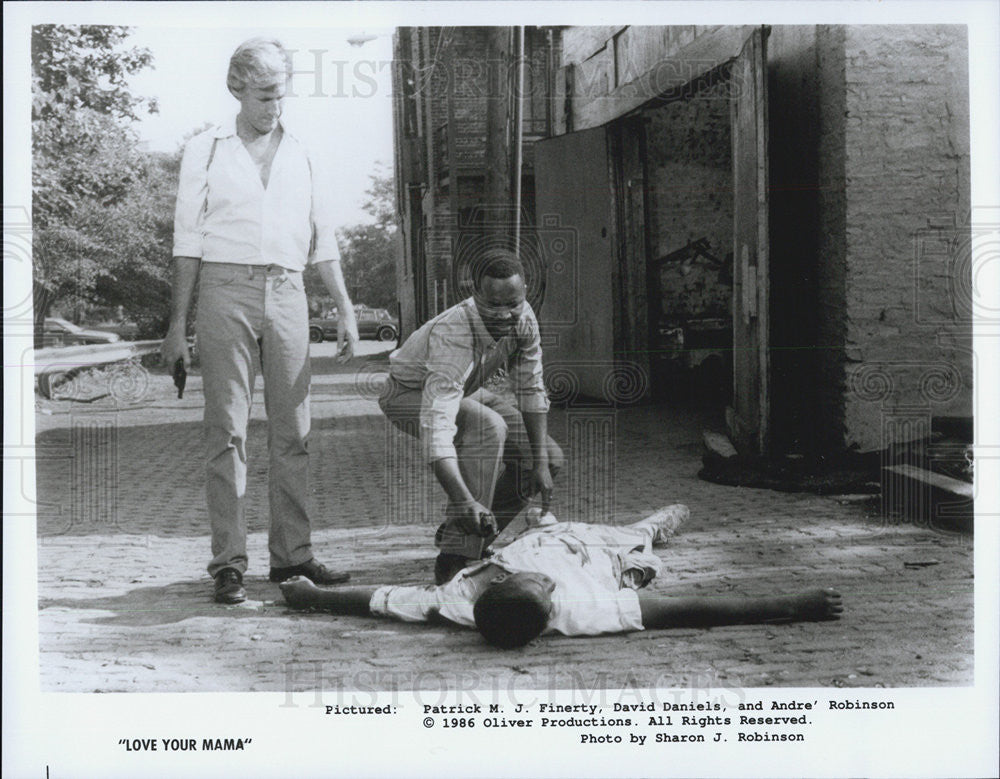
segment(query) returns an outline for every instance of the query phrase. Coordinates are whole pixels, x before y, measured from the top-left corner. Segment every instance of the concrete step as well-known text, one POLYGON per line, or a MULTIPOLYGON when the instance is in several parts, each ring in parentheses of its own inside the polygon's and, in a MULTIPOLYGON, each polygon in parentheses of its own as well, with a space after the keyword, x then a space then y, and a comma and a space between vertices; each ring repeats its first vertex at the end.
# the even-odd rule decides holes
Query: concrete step
POLYGON ((947 531, 971 532, 973 528, 974 512, 974 489, 972 484, 911 465, 902 464, 884 467, 882 471, 882 497, 883 513, 886 517, 901 516, 917 525, 947 531))
POLYGON ((727 436, 717 433, 709 431, 703 431, 703 442, 706 455, 717 457, 725 461, 734 461, 737 456, 737 451, 733 446, 727 436))

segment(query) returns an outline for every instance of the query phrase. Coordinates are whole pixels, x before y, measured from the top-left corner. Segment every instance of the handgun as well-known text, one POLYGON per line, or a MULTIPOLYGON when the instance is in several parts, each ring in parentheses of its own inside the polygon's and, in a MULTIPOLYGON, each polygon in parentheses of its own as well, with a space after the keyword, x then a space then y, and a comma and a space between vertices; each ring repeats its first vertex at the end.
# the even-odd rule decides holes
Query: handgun
POLYGON ((185 368, 183 359, 179 358, 175 363, 173 371, 173 381, 178 391, 178 399, 182 399, 186 381, 187 373, 185 368))

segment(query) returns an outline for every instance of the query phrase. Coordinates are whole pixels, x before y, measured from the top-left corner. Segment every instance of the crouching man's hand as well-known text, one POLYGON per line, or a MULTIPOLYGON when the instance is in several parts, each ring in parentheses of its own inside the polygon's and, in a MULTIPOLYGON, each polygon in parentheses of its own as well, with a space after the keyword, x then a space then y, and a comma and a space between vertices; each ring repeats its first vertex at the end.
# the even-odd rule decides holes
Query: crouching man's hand
POLYGON ((547 462, 543 464, 536 464, 531 471, 531 495, 539 494, 541 501, 541 506, 543 514, 549 511, 553 490, 553 480, 551 472, 547 462))
POLYGON ((474 500, 470 500, 459 503, 453 503, 449 505, 448 512, 462 530, 468 534, 488 538, 497 535, 498 531, 495 517, 488 508, 474 500))

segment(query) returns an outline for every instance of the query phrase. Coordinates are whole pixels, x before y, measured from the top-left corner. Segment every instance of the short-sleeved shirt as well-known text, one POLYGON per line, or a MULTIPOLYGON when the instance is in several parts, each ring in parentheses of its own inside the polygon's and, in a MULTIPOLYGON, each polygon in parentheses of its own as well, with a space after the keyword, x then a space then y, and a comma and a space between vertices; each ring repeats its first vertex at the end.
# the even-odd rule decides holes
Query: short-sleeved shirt
POLYGON ((552 579, 556 585, 552 595, 552 610, 546 631, 578 636, 637 631, 643 628, 637 592, 628 586, 624 572, 637 567, 654 568, 653 575, 660 569, 659 559, 649 553, 647 533, 628 527, 615 527, 572 522, 562 522, 526 531, 483 563, 464 569, 443 586, 384 586, 375 591, 370 603, 371 613, 409 621, 427 621, 437 614, 457 624, 474 627, 473 605, 479 593, 472 577, 484 565, 493 564, 512 573, 541 573, 552 579))

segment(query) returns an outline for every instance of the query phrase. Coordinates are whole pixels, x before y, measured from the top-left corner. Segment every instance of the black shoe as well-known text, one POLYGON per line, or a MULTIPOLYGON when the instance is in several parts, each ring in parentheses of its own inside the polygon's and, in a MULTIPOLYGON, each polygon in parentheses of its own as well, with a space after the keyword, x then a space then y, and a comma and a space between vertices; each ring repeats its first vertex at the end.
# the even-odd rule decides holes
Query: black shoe
POLYGON ((224 568, 215 575, 214 600, 219 603, 226 604, 238 604, 246 601, 246 592, 242 583, 242 574, 234 568, 224 568))
POLYGON ((316 585, 332 585, 347 582, 350 578, 350 573, 333 571, 313 559, 308 562, 293 566, 278 568, 271 567, 269 577, 271 582, 280 583, 294 576, 302 576, 309 579, 316 585))
POLYGON ((475 561, 465 556, 442 552, 436 557, 434 572, 436 585, 441 585, 449 581, 461 570, 469 564, 475 561))

